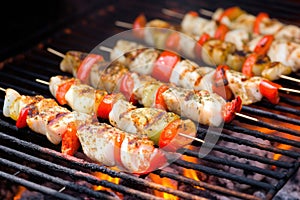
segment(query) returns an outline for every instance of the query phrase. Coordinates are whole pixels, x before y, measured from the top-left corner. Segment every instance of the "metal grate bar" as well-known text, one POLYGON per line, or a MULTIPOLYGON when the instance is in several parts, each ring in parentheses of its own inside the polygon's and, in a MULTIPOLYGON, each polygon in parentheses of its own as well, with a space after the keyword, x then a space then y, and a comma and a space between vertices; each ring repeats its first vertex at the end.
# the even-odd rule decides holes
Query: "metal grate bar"
MULTIPOLYGON (((5 166, 21 171, 29 175, 32 175, 52 182, 65 187, 69 189, 71 189, 78 192, 87 194, 93 197, 99 198, 103 198, 113 200, 115 199, 113 197, 102 193, 98 191, 98 192, 94 190, 81 185, 75 184, 69 181, 66 181, 60 178, 51 176, 51 175, 38 171, 29 167, 12 162, 6 159, 0 158, 0 163, 5 166)), ((0 150, 5 152, 9 154, 10 155, 14 155, 23 158, 21 154, 17 155, 19 153, 14 150, 12 150, 6 147, 0 146, 0 150)), ((57 168, 51 168, 54 170, 57 168)))
POLYGON ((77 200, 79 199, 72 196, 61 193, 52 189, 48 187, 42 186, 18 177, 9 174, 2 171, 0 171, 0 177, 11 181, 20 185, 22 185, 28 188, 41 192, 45 194, 50 195, 59 199, 66 200, 77 200))
POLYGON ((245 152, 239 151, 236 149, 234 149, 228 148, 224 146, 214 145, 213 149, 218 151, 221 152, 226 153, 230 155, 234 155, 239 157, 242 158, 250 159, 252 160, 259 161, 259 162, 271 165, 278 167, 285 168, 289 168, 293 167, 293 164, 277 160, 275 160, 264 157, 259 156, 254 154, 250 154, 245 152))
MULTIPOLYGON (((209 132, 209 134, 212 134, 216 136, 220 136, 221 139, 235 143, 241 144, 252 147, 268 151, 272 152, 277 153, 288 156, 292 158, 298 158, 300 155, 300 153, 293 151, 288 150, 280 149, 267 145, 262 144, 248 140, 243 139, 234 137, 229 135, 230 134, 229 130, 225 130, 224 128, 223 132, 226 134, 222 134, 220 135, 219 133, 212 131, 209 132)), ((204 138, 200 136, 203 135, 205 135, 207 133, 207 129, 202 128, 198 127, 198 138, 204 138)), ((205 143, 201 145, 205 145, 208 147, 214 146, 214 144, 205 143)), ((256 131, 255 134, 264 134, 262 133, 261 133, 256 131)), ((249 131, 251 130, 247 129, 245 129, 249 131)))
MULTIPOLYGON (((242 109, 242 111, 244 111, 248 113, 252 113, 253 114, 262 116, 267 117, 271 119, 279 120, 282 121, 297 125, 300 125, 300 120, 293 118, 292 118, 278 114, 267 111, 262 110, 247 106, 243 106, 242 109)), ((300 133, 299 134, 300 136, 300 133)))
POLYGON ((250 195, 236 191, 228 189, 215 185, 210 184, 202 181, 198 181, 193 179, 182 176, 180 176, 177 174, 160 170, 156 170, 158 171, 152 172, 154 173, 161 176, 161 177, 165 177, 169 178, 185 183, 195 186, 197 186, 213 191, 227 195, 240 198, 252 200, 257 200, 260 199, 252 195, 250 195))
POLYGON ((239 176, 234 174, 230 174, 230 173, 215 169, 205 166, 189 162, 179 159, 174 162, 175 163, 180 166, 190 169, 192 169, 203 172, 210 175, 214 175, 220 177, 235 181, 240 183, 258 187, 270 190, 270 189, 274 189, 274 186, 267 183, 262 182, 251 179, 244 177, 239 176))
MULTIPOLYGON (((23 146, 32 150, 40 152, 62 160, 71 164, 86 168, 95 171, 99 171, 109 175, 115 177, 121 178, 130 182, 154 189, 162 192, 166 192, 177 196, 186 199, 202 199, 194 196, 185 192, 173 189, 139 178, 132 175, 121 172, 114 171, 104 166, 93 163, 90 163, 74 157, 68 157, 68 158, 60 153, 47 148, 44 148, 34 144, 24 141, 18 139, 0 132, 0 137, 1 139, 10 141, 19 146, 23 146)), ((79 173, 78 171, 70 169, 64 169, 65 167, 55 165, 55 169, 61 169, 65 173, 69 173, 73 176, 81 178, 98 185, 102 185, 106 187, 112 188, 114 190, 119 191, 123 193, 127 193, 131 195, 135 195, 141 198, 150 196, 148 194, 125 187, 121 185, 117 185, 106 181, 99 181, 99 179, 95 177, 85 173, 79 173)), ((42 164, 47 167, 54 165, 54 164, 44 160, 40 160, 33 157, 29 155, 24 154, 21 158, 27 158, 32 161, 42 164)), ((21 152, 16 151, 16 155, 21 155, 21 152)))
MULTIPOLYGON (((285 178, 285 174, 281 174, 277 172, 272 171, 265 169, 264 169, 244 163, 242 163, 226 159, 227 158, 221 158, 214 156, 208 155, 202 158, 202 160, 204 160, 220 164, 227 165, 232 167, 239 168, 244 170, 251 171, 278 179, 280 179, 285 178)), ((198 153, 194 151, 188 150, 190 149, 185 149, 183 154, 194 157, 198 157, 198 153)))
POLYGON ((285 113, 289 113, 299 116, 300 114, 300 110, 299 110, 292 108, 284 106, 278 105, 274 105, 264 101, 262 101, 258 104, 262 107, 266 107, 269 108, 273 110, 274 109, 285 113))
MULTIPOLYGON (((297 171, 293 170, 289 170, 287 173, 287 177, 288 178, 279 180, 278 184, 277 184, 275 189, 270 190, 266 196, 266 199, 272 199, 272 197, 276 194, 278 190, 284 186, 287 182, 297 171)), ((300 163, 298 158, 298 162, 295 163, 295 168, 298 168, 299 170, 300 163)))
MULTIPOLYGON (((85 180, 96 185, 99 185, 113 189, 120 192, 125 193, 132 195, 135 195, 140 198, 145 199, 154 199, 156 198, 152 195, 145 193, 120 185, 115 184, 105 180, 101 180, 87 173, 81 172, 77 170, 65 167, 30 155, 5 147, 0 146, 0 149, 10 155, 18 157, 43 166, 49 169, 64 173, 76 178, 80 179, 85 180)), ((20 164, 18 170, 20 170, 37 176, 41 176, 58 184, 64 185, 68 185, 68 187, 82 192, 85 190, 84 189, 77 186, 68 184, 62 180, 57 181, 50 176, 46 174, 42 174, 42 175, 37 172, 32 171, 30 168, 24 168, 24 170, 20 164)), ((94 195, 99 196, 99 194, 95 193, 90 193, 93 192, 94 191, 87 190, 84 192, 87 192, 94 196, 94 195)))
POLYGON ((280 99, 281 101, 291 105, 294 106, 300 106, 300 101, 299 100, 295 100, 290 98, 281 96, 280 99))
MULTIPOLYGON (((270 141, 274 141, 286 144, 291 145, 295 147, 300 147, 300 143, 297 141, 291 140, 284 138, 272 135, 269 135, 255 130, 251 130, 243 127, 236 126, 232 124, 225 124, 224 127, 225 128, 229 130, 241 133, 243 133, 254 136, 255 137, 265 139, 270 141)), ((296 133, 295 131, 291 131, 292 133, 296 133)), ((260 124, 259 122, 258 124, 260 124)), ((224 131, 226 131, 225 129, 224 131)))

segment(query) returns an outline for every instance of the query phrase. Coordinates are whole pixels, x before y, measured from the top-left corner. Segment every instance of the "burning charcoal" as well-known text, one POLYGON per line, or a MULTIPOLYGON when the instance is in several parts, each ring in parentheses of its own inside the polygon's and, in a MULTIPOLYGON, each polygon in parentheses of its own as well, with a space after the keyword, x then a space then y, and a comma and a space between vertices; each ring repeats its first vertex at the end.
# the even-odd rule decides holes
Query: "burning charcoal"
POLYGON ((20 200, 44 200, 44 195, 38 192, 33 191, 25 190, 22 194, 20 198, 20 200))
POLYGON ((0 183, 0 199, 4 200, 8 200, 13 199, 14 195, 17 193, 18 187, 16 185, 12 184, 9 182, 5 180, 1 180, 0 183))
MULTIPOLYGON (((226 142, 227 141, 222 141, 218 143, 220 146, 224 146, 228 148, 236 149, 236 150, 250 154, 268 158, 272 158, 273 154, 269 152, 262 150, 243 145, 240 145, 236 143, 226 142)), ((223 170, 232 174, 234 174, 240 176, 245 177, 259 181, 261 181, 265 176, 261 174, 255 173, 255 172, 237 168, 231 166, 225 165, 219 165, 218 167, 223 170)), ((250 160, 245 158, 241 158, 233 155, 229 155, 218 151, 214 151, 216 152, 213 152, 215 156, 225 158, 231 161, 242 163, 260 168, 265 169, 269 167, 267 164, 262 163, 258 161, 250 160)), ((232 133, 231 136, 251 141, 254 141, 258 143, 266 145, 270 145, 270 142, 262 139, 247 135, 235 133, 232 133)), ((241 184, 230 181, 232 180, 227 180, 219 178, 219 180, 221 184, 225 184, 228 188, 233 189, 246 189, 250 187, 249 185, 241 184)))
POLYGON ((300 170, 297 171, 299 172, 295 174, 287 183, 277 194, 274 198, 274 200, 299 200, 300 194, 300 189, 299 185, 300 181, 300 170))

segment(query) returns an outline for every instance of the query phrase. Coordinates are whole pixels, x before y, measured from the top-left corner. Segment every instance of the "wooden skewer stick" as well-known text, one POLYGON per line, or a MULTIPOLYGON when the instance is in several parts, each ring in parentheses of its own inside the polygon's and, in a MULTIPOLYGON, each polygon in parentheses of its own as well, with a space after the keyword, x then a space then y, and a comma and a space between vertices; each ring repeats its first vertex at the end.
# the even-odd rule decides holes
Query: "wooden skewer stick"
POLYGON ((257 123, 258 119, 250 116, 239 113, 235 113, 237 116, 248 119, 254 121, 256 121, 257 123))
POLYGON ((0 90, 6 92, 6 89, 3 88, 1 87, 0 86, 0 90))
POLYGON ((39 79, 35 79, 35 81, 41 83, 45 85, 49 85, 49 82, 39 79))
POLYGON ((280 79, 281 78, 292 81, 300 83, 300 80, 295 78, 284 75, 280 75, 280 79))
MULTIPOLYGON (((195 137, 188 135, 187 135, 183 133, 178 133, 180 136, 195 140, 196 141, 203 143, 205 143, 205 141, 195 137)), ((37 83, 38 82, 46 85, 49 85, 49 82, 39 79, 35 79, 37 83)))
MULTIPOLYGON (((174 17, 179 19, 183 19, 185 15, 185 14, 177 12, 177 11, 172 10, 164 8, 162 9, 162 13, 168 16, 174 17)), ((205 9, 200 8, 202 9, 199 9, 199 13, 203 15, 204 16, 210 17, 210 19, 213 15, 215 13, 209 10, 205 9)))
POLYGON ((280 88, 278 89, 284 91, 289 92, 296 93, 300 94, 300 91, 298 90, 287 88, 280 88))
POLYGON ((168 9, 164 8, 162 9, 162 13, 168 16, 175 17, 175 18, 182 19, 184 16, 184 14, 168 9))
POLYGON ((199 13, 201 13, 203 15, 211 18, 213 16, 214 12, 206 9, 201 9, 203 8, 199 9, 199 13))
POLYGON ((105 52, 111 53, 112 51, 112 49, 108 47, 104 46, 100 46, 99 49, 100 50, 104 51, 105 52))
POLYGON ((65 58, 65 55, 62 53, 58 51, 51 48, 47 48, 47 52, 48 50, 49 52, 62 58, 65 58))
POLYGON ((130 23, 125 22, 121 21, 117 21, 116 20, 115 25, 122 28, 131 29, 133 28, 133 25, 130 23))
POLYGON ((205 141, 201 139, 188 135, 181 133, 179 133, 177 134, 183 137, 184 137, 197 141, 201 143, 205 143, 205 141))

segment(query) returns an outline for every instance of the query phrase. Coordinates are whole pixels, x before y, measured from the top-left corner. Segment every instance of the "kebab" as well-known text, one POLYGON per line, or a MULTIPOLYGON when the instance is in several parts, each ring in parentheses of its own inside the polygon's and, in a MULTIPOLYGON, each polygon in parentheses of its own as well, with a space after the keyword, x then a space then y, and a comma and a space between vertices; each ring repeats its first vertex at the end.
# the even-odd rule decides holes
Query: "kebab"
POLYGON ((230 7, 224 10, 225 9, 220 8, 213 12, 202 9, 199 11, 212 18, 212 20, 207 19, 199 17, 198 13, 194 11, 191 11, 185 14, 182 14, 171 10, 165 9, 162 10, 164 14, 182 19, 181 26, 183 32, 189 33, 194 35, 198 35, 202 32, 215 30, 218 28, 218 24, 223 24, 227 26, 229 30, 234 31, 241 33, 244 37, 244 39, 249 40, 250 38, 254 38, 259 35, 274 35, 276 40, 282 40, 300 43, 300 30, 298 26, 285 24, 273 18, 270 18, 268 14, 264 12, 257 13, 257 16, 252 15, 241 9, 240 7, 234 6, 235 7, 230 7))
POLYGON ((54 96, 61 105, 68 104, 73 110, 91 115, 97 113, 96 116, 105 120, 109 120, 112 125, 122 130, 140 137, 147 137, 153 141, 155 145, 157 145, 165 150, 174 151, 191 143, 193 138, 199 141, 199 139, 195 138, 196 132, 196 126, 190 119, 182 119, 176 114, 157 108, 138 108, 125 100, 123 95, 119 93, 109 94, 102 90, 97 90, 90 86, 82 83, 79 79, 60 76, 55 76, 50 78, 49 88, 53 96, 54 96))
POLYGON ((39 95, 35 96, 29 96, 21 95, 16 91, 12 89, 0 89, 6 92, 3 108, 3 112, 4 116, 9 117, 16 121, 17 128, 23 128, 27 126, 34 131, 47 136, 48 140, 54 144, 59 144, 62 140, 62 153, 69 155, 73 155, 81 144, 83 151, 88 157, 97 162, 109 166, 117 166, 122 170, 127 172, 139 174, 148 173, 167 164, 165 152, 155 147, 153 142, 147 138, 143 137, 139 137, 120 130, 107 124, 98 122, 90 115, 80 112, 75 111, 71 112, 65 108, 58 105, 55 100, 43 97, 39 95))
POLYGON ((241 109, 241 99, 238 97, 230 102, 225 102, 225 100, 215 93, 210 93, 204 90, 202 91, 196 91, 189 89, 185 89, 177 87, 158 81, 147 75, 140 75, 136 73, 130 73, 128 67, 118 62, 109 63, 109 67, 104 63, 102 59, 99 60, 95 59, 94 62, 89 61, 87 66, 86 60, 90 60, 94 55, 76 51, 70 51, 66 53, 60 65, 61 70, 70 73, 77 77, 84 77, 79 73, 89 74, 80 80, 91 85, 95 88, 105 89, 110 93, 115 91, 119 91, 125 95, 128 100, 138 100, 138 102, 146 107, 150 107, 154 106, 160 108, 165 108, 170 111, 191 119, 202 124, 210 126, 219 126, 224 122, 228 124, 241 109))
MULTIPOLYGON (((209 65, 222 64, 226 64, 238 71, 249 72, 247 76, 259 75, 271 80, 283 78, 299 82, 299 80, 286 76, 293 71, 297 71, 300 65, 297 52, 300 52, 300 45, 292 42, 280 41, 274 41, 274 37, 271 35, 259 36, 254 39, 248 44, 245 39, 237 30, 234 32, 228 32, 224 24, 213 34, 204 33, 201 35, 193 38, 182 33, 176 32, 174 26, 164 21, 157 19, 147 22, 147 21, 144 15, 139 15, 134 22, 133 25, 123 22, 117 21, 116 25, 128 28, 134 28, 133 33, 135 36, 145 40, 147 44, 163 49, 170 49, 180 52, 189 57, 194 58, 200 58, 209 65), (225 38, 230 38, 226 41, 224 41, 225 38), (254 63, 255 64, 249 65, 249 63, 254 63), (145 29, 141 29, 144 27, 148 27, 145 29), (255 62, 250 62, 253 59, 255 62), (236 40, 241 39, 241 41, 236 40), (272 60, 276 62, 271 62, 272 60)), ((244 35, 248 36, 250 34, 246 33, 244 35)))
POLYGON ((246 30, 249 34, 254 33, 252 34, 266 35, 270 34, 274 35, 275 39, 282 39, 296 42, 300 42, 300 29, 298 26, 285 24, 273 18, 270 18, 268 14, 264 12, 259 13, 255 16, 250 14, 238 7, 231 7, 224 10, 220 8, 216 10, 212 17, 212 19, 227 25, 231 29, 241 29, 246 30))
POLYGON ((230 99, 234 96, 238 96, 242 99, 242 103, 246 105, 260 101, 264 97, 268 99, 271 103, 276 104, 279 102, 279 90, 283 90, 298 93, 300 91, 282 87, 264 78, 256 76, 250 77, 250 78, 243 74, 230 69, 225 65, 220 65, 215 69, 208 67, 201 67, 195 63, 187 59, 181 59, 178 55, 168 51, 162 51, 154 49, 142 51, 139 44, 124 40, 119 40, 111 51, 111 59, 113 60, 117 59, 124 63, 132 71, 144 74, 148 73, 154 77, 162 81, 171 83, 181 87, 198 90, 206 90, 210 92, 215 92, 226 99, 230 99), (156 56, 150 55, 155 50, 156 56), (155 57, 152 60, 148 59, 150 57, 155 57), (147 60, 143 58, 147 56, 147 60), (147 70, 143 67, 146 66, 147 70), (126 49, 130 47, 131 49, 126 49))

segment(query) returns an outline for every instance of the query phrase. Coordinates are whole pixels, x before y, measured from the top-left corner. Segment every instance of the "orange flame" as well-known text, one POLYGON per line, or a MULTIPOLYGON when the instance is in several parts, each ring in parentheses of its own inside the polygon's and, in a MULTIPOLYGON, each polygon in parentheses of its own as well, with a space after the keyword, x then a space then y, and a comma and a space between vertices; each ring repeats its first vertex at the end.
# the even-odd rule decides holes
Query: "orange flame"
POLYGON ((20 186, 19 185, 18 190, 16 194, 13 199, 14 200, 20 200, 24 191, 26 190, 26 188, 22 186, 20 186))
MULTIPOLYGON (((200 181, 196 171, 192 169, 183 168, 183 175, 186 177, 193 179, 197 181, 200 181)), ((183 155, 182 159, 189 162, 196 163, 197 163, 197 158, 184 155, 183 155)))
MULTIPOLYGON (((197 181, 201 181, 200 180, 198 176, 196 171, 192 169, 183 168, 183 175, 188 178, 190 178, 197 181)), ((198 159, 196 157, 186 156, 188 155, 183 155, 182 158, 183 160, 194 163, 198 164, 198 159)), ((196 147, 194 147, 190 145, 188 148, 188 149, 192 150, 196 147)), ((197 186, 194 187, 198 189, 204 190, 205 189, 197 186)))
MULTIPOLYGON (((161 178, 160 176, 152 173, 150 173, 148 177, 154 182, 161 185, 174 189, 177 189, 177 182, 171 179, 164 177, 161 178)), ((178 200, 179 198, 171 194, 154 190, 154 195, 158 197, 162 197, 163 199, 174 200, 178 200)))
MULTIPOLYGON (((281 134, 281 137, 283 137, 287 139, 296 141, 300 142, 300 138, 292 135, 286 134, 281 134)), ((285 144, 279 144, 276 146, 278 149, 289 150, 293 147, 292 146, 285 144)), ((275 160, 279 160, 281 158, 282 154, 274 154, 273 159, 275 160)))
MULTIPOLYGON (((112 183, 119 184, 120 180, 120 178, 111 177, 110 175, 99 172, 94 172, 93 175, 99 178, 99 179, 108 181, 112 183)), ((107 188, 103 186, 94 186, 93 189, 96 190, 102 190, 110 192, 115 192, 113 191, 109 188, 107 188)), ((113 170, 117 170, 118 172, 118 168, 114 167, 110 168, 113 170)), ((116 193, 119 196, 122 194, 116 193)))

